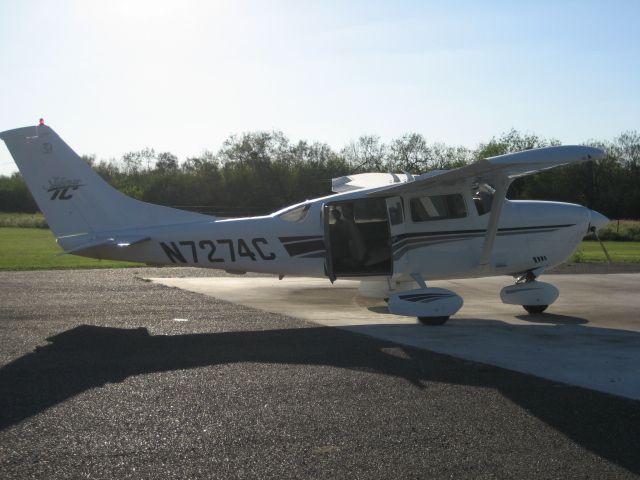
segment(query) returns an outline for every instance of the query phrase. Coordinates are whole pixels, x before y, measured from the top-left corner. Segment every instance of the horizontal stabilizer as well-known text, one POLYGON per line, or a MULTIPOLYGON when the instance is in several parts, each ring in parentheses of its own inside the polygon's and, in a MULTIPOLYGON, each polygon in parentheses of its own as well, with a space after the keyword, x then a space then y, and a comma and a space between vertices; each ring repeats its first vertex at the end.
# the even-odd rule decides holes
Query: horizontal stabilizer
POLYGON ((66 250, 58 255, 73 254, 99 247, 111 247, 122 248, 131 246, 148 241, 152 238, 148 236, 116 236, 118 237, 99 238, 86 242, 66 250))

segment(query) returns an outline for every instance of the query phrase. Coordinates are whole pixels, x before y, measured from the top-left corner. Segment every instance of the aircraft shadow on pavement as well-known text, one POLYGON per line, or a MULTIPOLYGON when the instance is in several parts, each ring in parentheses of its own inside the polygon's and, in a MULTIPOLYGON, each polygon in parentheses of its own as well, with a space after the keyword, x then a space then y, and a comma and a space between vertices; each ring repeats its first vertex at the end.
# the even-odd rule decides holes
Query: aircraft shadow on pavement
POLYGON ((335 328, 326 327, 177 335, 150 335, 145 328, 127 329, 82 325, 49 338, 50 343, 0 368, 0 430, 5 429, 89 389, 141 374, 241 362, 327 366, 371 372, 403 378, 418 388, 428 390, 430 381, 497 389, 506 397, 589 450, 633 472, 640 472, 640 442, 638 432, 640 424, 640 402, 613 396, 577 387, 573 387, 503 369, 411 347, 402 347, 405 353, 402 357, 386 353, 385 349, 399 345, 335 328))
MULTIPOLYGON (((524 321, 534 323, 540 323, 558 325, 580 325, 590 323, 586 319, 579 317, 550 313, 545 313, 543 314, 526 314, 518 315, 514 318, 524 321)), ((386 314, 390 314, 388 307, 384 305, 367 307, 367 309, 373 313, 386 314)))
POLYGON ((553 325, 583 325, 589 323, 586 319, 579 317, 550 313, 545 313, 543 314, 527 314, 517 315, 515 318, 523 321, 535 323, 541 323, 553 325))

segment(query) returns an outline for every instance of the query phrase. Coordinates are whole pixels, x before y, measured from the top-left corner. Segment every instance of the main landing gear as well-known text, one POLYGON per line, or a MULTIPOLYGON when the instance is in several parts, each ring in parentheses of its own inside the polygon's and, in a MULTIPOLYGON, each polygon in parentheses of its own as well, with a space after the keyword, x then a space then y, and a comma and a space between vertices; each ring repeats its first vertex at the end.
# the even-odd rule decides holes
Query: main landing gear
POLYGON ((549 305, 523 305, 523 307, 528 313, 533 314, 537 314, 542 313, 547 309, 549 305))
MULTIPOLYGON (((431 326, 442 325, 463 306, 463 299, 453 291, 440 288, 428 287, 420 275, 411 275, 421 288, 389 294, 387 300, 389 311, 397 315, 415 316, 421 324, 431 326)), ((556 301, 559 295, 559 291, 554 285, 536 280, 537 276, 542 273, 542 269, 527 271, 516 277, 516 283, 503 288, 500 293, 501 301, 506 304, 521 305, 529 314, 540 314, 556 301)))
MULTIPOLYGON (((559 291, 554 285, 538 281, 536 279, 536 272, 529 270, 517 278, 515 285, 511 285, 503 288, 499 294, 503 303, 508 304, 521 305, 529 314, 538 314, 544 312, 552 303, 556 301, 559 295, 559 291)), ((539 275, 541 271, 537 273, 539 275)))
POLYGON ((463 306, 463 299, 455 293, 449 290, 440 288, 428 287, 422 277, 417 274, 411 275, 421 288, 401 292, 389 295, 388 302, 388 307, 390 312, 398 315, 415 316, 421 324, 425 325, 434 326, 443 324, 463 306))

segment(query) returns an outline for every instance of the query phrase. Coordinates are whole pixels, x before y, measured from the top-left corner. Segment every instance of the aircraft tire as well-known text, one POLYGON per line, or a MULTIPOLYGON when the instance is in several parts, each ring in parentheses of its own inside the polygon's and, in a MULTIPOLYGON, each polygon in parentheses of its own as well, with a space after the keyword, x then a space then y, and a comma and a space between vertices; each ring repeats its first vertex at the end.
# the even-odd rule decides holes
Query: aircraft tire
POLYGON ((417 317, 419 322, 424 325, 433 326, 442 325, 451 317, 447 316, 440 316, 436 317, 417 317))
POLYGON ((548 307, 548 305, 523 305, 523 307, 528 313, 532 314, 536 314, 544 312, 548 307))

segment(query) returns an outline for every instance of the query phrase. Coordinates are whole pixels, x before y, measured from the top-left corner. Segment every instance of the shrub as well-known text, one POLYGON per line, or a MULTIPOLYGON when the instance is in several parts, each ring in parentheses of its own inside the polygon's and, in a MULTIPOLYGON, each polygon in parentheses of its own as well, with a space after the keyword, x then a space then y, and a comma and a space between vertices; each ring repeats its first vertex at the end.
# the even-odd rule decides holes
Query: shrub
POLYGON ((0 212, 0 227, 27 228, 48 228, 48 224, 41 213, 4 213, 0 212))

